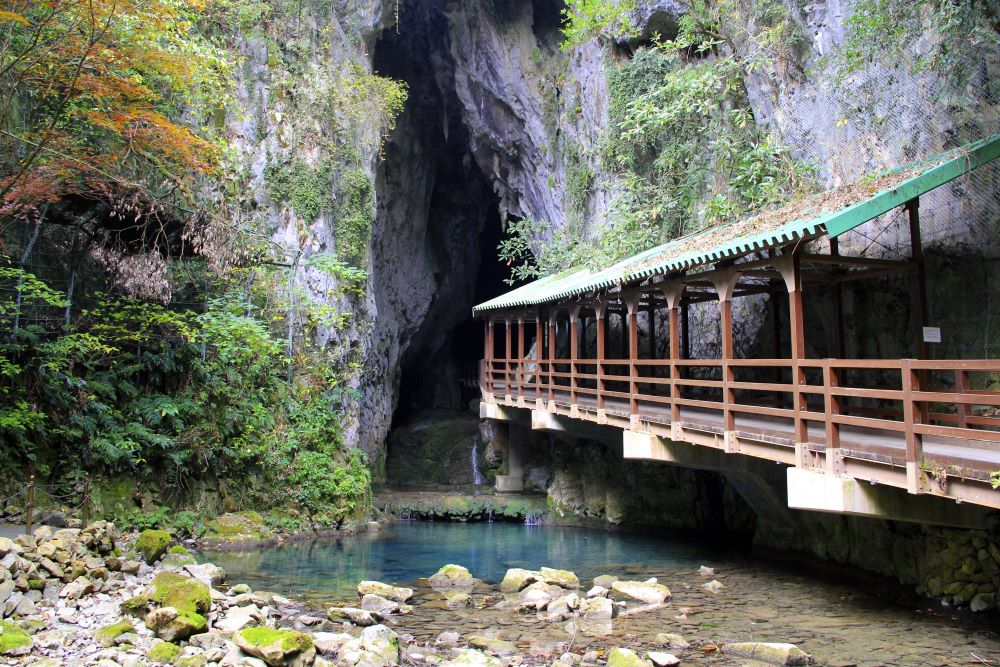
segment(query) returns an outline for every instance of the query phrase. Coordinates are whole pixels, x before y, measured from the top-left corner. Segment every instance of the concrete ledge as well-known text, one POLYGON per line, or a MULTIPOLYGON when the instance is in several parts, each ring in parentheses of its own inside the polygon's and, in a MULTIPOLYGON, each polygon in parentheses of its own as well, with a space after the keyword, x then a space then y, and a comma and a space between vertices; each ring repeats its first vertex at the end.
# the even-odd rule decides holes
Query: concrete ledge
POLYGON ((823 472, 793 468, 787 468, 788 507, 795 509, 844 514, 910 522, 915 522, 963 528, 982 529, 986 524, 987 508, 968 504, 959 504, 951 500, 925 495, 909 495, 905 490, 883 485, 873 485, 850 477, 836 476, 823 472))
POLYGON ((501 405, 495 403, 481 402, 480 403, 479 415, 481 419, 493 419, 503 421, 515 421, 516 418, 512 411, 501 405))

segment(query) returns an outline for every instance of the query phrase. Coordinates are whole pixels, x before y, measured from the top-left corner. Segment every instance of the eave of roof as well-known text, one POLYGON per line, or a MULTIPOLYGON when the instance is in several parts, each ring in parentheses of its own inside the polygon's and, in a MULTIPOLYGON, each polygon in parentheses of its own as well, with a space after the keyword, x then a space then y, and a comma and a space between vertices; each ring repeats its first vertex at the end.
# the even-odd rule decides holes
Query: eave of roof
POLYGON ((824 234, 835 237, 861 225, 1000 156, 1000 133, 911 165, 895 169, 876 178, 801 199, 775 210, 767 211, 745 219, 707 228, 626 258, 611 266, 596 272, 586 268, 576 268, 536 280, 474 307, 473 315, 487 311, 539 305, 602 289, 643 280, 651 276, 685 270, 758 250, 776 247, 824 234))

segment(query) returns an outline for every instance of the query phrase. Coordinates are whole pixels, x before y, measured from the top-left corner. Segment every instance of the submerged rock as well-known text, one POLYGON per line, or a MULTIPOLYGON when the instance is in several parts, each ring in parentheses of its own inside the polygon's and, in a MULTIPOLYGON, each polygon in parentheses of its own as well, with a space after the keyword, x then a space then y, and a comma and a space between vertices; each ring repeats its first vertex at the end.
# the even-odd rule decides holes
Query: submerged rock
POLYGON ((800 665, 810 665, 813 661, 812 656, 804 652, 794 644, 786 643, 741 642, 737 643, 724 644, 721 649, 724 654, 734 655, 774 664, 795 666, 800 665))
POLYGON ((655 641, 657 645, 663 646, 674 649, 686 649, 690 648, 690 644, 679 634, 665 633, 660 633, 656 635, 655 641))
POLYGON ((720 593, 726 587, 718 581, 713 579, 712 581, 703 584, 702 588, 714 594, 720 593))
POLYGON ((371 594, 391 599, 401 603, 406 602, 413 597, 413 590, 409 588, 397 587, 376 581, 363 581, 358 584, 357 591, 360 596, 371 594))
POLYGON ((400 612, 400 605, 399 603, 374 594, 365 594, 362 598, 361 605, 361 609, 368 611, 381 617, 386 618, 392 614, 400 612))
POLYGON ((623 595, 648 603, 655 604, 662 603, 671 598, 671 593, 667 587, 658 583, 654 580, 650 580, 645 582, 631 581, 615 581, 612 585, 612 590, 623 595))
POLYGON ((513 642, 505 640, 477 635, 468 637, 468 642, 471 647, 500 654, 511 654, 517 651, 517 647, 513 642))
POLYGON ((608 620, 617 616, 617 608, 613 602, 608 597, 596 597, 584 599, 580 601, 579 611, 583 619, 588 620, 608 620))

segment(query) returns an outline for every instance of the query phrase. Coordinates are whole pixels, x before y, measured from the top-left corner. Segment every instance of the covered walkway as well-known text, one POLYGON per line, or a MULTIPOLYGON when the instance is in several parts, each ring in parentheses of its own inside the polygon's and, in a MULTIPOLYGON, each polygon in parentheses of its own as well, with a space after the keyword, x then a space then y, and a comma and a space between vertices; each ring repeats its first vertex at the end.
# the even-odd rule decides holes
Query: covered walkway
POLYGON ((497 416, 501 407, 531 409, 533 427, 559 430, 562 418, 622 428, 626 457, 675 461, 678 442, 770 460, 789 465, 789 505, 817 504, 791 482, 837 480, 887 485, 990 507, 1000 508, 1000 491, 991 488, 991 475, 1000 469, 1000 361, 988 359, 930 359, 929 349, 940 332, 927 326, 926 280, 920 231, 920 196, 1000 156, 1000 135, 859 184, 824 193, 750 219, 708 229, 654 248, 601 271, 575 270, 538 280, 476 307, 473 313, 486 322, 485 357, 480 375, 484 416, 497 416), (886 275, 904 275, 909 282, 914 359, 846 359, 842 285, 886 275), (911 257, 897 260, 840 255, 838 236, 900 206, 910 235, 911 257), (764 293, 782 307, 783 318, 773 317, 772 358, 740 358, 734 340, 734 301, 764 293), (809 359, 803 299, 814 287, 826 294, 835 358, 809 359), (719 358, 692 358, 692 305, 717 303, 719 358))

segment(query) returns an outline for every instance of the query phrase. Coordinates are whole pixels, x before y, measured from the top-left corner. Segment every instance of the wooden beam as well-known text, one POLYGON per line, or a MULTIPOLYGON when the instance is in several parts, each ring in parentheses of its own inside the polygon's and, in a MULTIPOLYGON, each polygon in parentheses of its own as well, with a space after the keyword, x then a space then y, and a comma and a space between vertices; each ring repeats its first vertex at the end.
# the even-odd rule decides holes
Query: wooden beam
MULTIPOLYGON (((834 282, 833 287, 834 333, 834 357, 841 359, 845 358, 845 337, 843 317, 843 294, 842 287, 840 282, 834 282)), ((835 237, 830 239, 830 252, 831 256, 839 257, 839 239, 835 237)))
POLYGON ((579 318, 580 306, 573 306, 569 308, 570 320, 570 400, 572 405, 576 405, 577 401, 577 360, 579 356, 579 318))
POLYGON ((872 258, 844 256, 834 251, 834 247, 839 248, 832 243, 838 240, 832 237, 831 242, 831 255, 802 253, 802 261, 807 263, 814 264, 868 268, 891 269, 903 272, 915 270, 915 263, 910 260, 895 260, 872 258))
MULTIPOLYGON (((720 327, 722 347, 722 371, 724 430, 730 434, 735 432, 735 413, 728 407, 735 404, 735 392, 729 387, 735 380, 733 368, 730 363, 735 357, 732 309, 732 302, 739 276, 735 270, 717 272, 713 280, 719 300, 720 312, 720 327)), ((730 447, 727 442, 727 452, 730 447)))
POLYGON ((606 351, 606 334, 607 314, 603 308, 599 308, 596 314, 596 358, 597 364, 596 368, 598 397, 597 395, 597 404, 598 410, 605 410, 605 384, 603 379, 604 371, 604 362, 606 351))
POLYGON ((923 339, 923 328, 927 326, 928 316, 925 265, 923 254, 919 214, 919 198, 915 197, 905 203, 909 222, 911 246, 911 260, 915 267, 912 282, 915 347, 916 359, 928 359, 928 348, 923 339))
POLYGON ((549 337, 548 335, 549 363, 548 367, 549 371, 548 381, 549 389, 548 398, 551 403, 555 397, 555 366, 554 361, 557 357, 557 349, 556 345, 557 333, 557 312, 554 310, 550 312, 548 323, 549 337))

